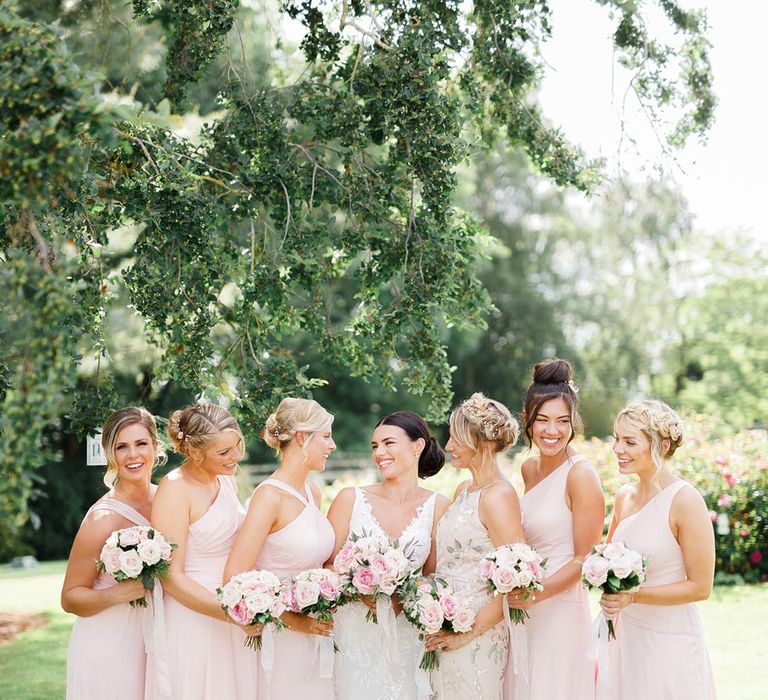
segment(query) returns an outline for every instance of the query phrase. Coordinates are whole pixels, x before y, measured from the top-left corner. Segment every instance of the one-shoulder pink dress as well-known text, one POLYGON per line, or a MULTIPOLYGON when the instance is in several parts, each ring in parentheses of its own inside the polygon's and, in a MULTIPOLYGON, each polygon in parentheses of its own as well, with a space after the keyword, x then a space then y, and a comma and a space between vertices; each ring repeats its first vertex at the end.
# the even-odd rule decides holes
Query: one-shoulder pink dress
MULTIPOLYGON (((128 602, 111 606, 92 616, 76 618, 70 639, 67 658, 67 700, 103 700, 106 696, 113 700, 143 700, 145 693, 146 667, 147 660, 145 648, 144 629, 145 616, 151 615, 151 608, 131 607, 128 602)), ((91 506, 85 517, 97 510, 105 510, 117 513, 136 525, 149 526, 149 522, 131 506, 111 497, 104 497, 91 506)), ((108 574, 100 573, 92 585, 95 590, 102 590, 114 586, 115 582, 108 574)))
MULTIPOLYGON (((505 700, 519 700, 526 697, 532 700, 594 700, 596 692, 594 662, 590 657, 592 624, 587 592, 577 581, 572 587, 535 605, 529 610, 530 618, 525 621, 528 665, 528 689, 523 683, 524 676, 514 674, 512 653, 509 660, 505 676, 505 700)), ((545 576, 549 577, 574 558, 573 529, 573 515, 567 504, 566 491, 567 478, 574 465, 580 462, 592 468, 583 457, 576 456, 567 460, 521 497, 522 522, 526 541, 547 559, 545 576)))
MULTIPOLYGON (((598 697, 603 700, 714 700, 715 688, 701 617, 695 604, 667 605, 652 605, 636 603, 625 606, 615 622, 616 638, 608 643, 609 662, 606 674, 601 672, 598 682, 598 697)), ((669 515, 673 500, 680 490, 693 487, 683 480, 678 480, 664 488, 636 513, 621 520, 613 533, 612 541, 622 543, 648 558, 647 577, 641 588, 661 586, 687 580, 682 551, 669 526, 669 515)))
MULTIPOLYGON (((315 505, 309 483, 305 487, 305 495, 301 494, 286 483, 276 479, 266 479, 258 488, 268 484, 292 495, 304 505, 302 512, 286 526, 268 535, 257 558, 256 568, 270 570, 282 579, 293 576, 305 570, 322 567, 332 552, 335 542, 335 536, 331 524, 315 505)), ((334 696, 332 674, 322 674, 320 645, 327 642, 327 638, 285 629, 276 634, 274 646, 274 662, 269 678, 263 670, 259 675, 259 700, 332 700, 334 696)), ((331 671, 333 662, 331 653, 331 671)))
MULTIPOLYGON (((168 664, 173 700, 251 700, 257 698, 257 657, 254 651, 244 646, 245 634, 240 628, 221 619, 217 620, 189 609, 167 594, 165 600, 165 615, 167 635, 168 664)), ((245 518, 245 512, 236 494, 232 477, 218 476, 219 492, 209 509, 197 520, 190 525, 186 546, 184 573, 212 593, 221 586, 226 561, 245 518)))

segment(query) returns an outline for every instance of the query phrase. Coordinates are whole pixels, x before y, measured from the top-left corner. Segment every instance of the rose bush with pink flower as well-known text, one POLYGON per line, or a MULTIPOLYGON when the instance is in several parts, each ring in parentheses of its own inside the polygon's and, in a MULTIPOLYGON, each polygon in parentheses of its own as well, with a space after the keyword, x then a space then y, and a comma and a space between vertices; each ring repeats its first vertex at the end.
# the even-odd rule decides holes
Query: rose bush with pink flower
MULTIPOLYGON (((96 563, 97 570, 110 576, 118 582, 134 579, 141 579, 146 589, 150 590, 154 589, 154 579, 164 577, 167 573, 170 560, 176 545, 165 539, 162 534, 153 528, 145 526, 134 526, 115 531, 107 538, 96 563)), ((130 602, 131 606, 147 607, 147 603, 144 597, 130 602)))

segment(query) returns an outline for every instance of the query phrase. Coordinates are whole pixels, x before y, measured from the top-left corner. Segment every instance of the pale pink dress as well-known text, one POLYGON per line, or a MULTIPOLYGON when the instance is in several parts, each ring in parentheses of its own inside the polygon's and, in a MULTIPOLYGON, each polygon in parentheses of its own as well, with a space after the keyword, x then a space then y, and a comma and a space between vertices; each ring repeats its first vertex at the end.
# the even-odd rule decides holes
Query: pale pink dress
MULTIPOLYGON (((570 588, 533 606, 524 625, 527 647, 528 689, 523 683, 524 675, 513 673, 514 660, 510 657, 505 678, 505 700, 566 700, 594 700, 596 694, 594 661, 589 658, 592 625, 587 591, 577 582, 570 588)), ((549 577, 574 558, 573 517, 566 500, 566 482, 572 467, 579 462, 592 469, 584 457, 576 456, 567 460, 521 497, 522 520, 526 542, 547 559, 545 576, 549 577)))
MULTIPOLYGON (((609 663, 607 672, 600 675, 598 696, 603 700, 714 700, 715 688, 701 619, 696 605, 692 603, 677 605, 651 605, 638 603, 629 605, 622 610, 615 623, 616 639, 609 642, 609 663)), ((648 558, 647 576, 643 589, 687 580, 682 551, 669 526, 670 509, 675 496, 684 488, 693 488, 682 479, 669 484, 636 513, 621 520, 612 536, 612 542, 621 542, 648 558)))
MULTIPOLYGON (((333 551, 335 536, 332 526, 315 504, 309 484, 305 484, 305 495, 301 494, 288 484, 276 479, 266 479, 258 488, 268 484, 292 495, 303 504, 304 508, 296 518, 279 530, 268 535, 259 553, 255 568, 270 570, 283 580, 309 569, 322 567, 333 551)), ((323 674, 321 667, 322 650, 319 645, 328 643, 328 638, 285 629, 275 634, 273 667, 269 676, 263 670, 259 675, 259 700, 332 700, 334 696, 332 675, 333 657, 331 652, 329 674, 323 674)))
MULTIPOLYGON (((108 696, 111 700, 143 700, 145 693, 146 664, 147 660, 144 637, 144 617, 151 614, 151 608, 131 607, 128 602, 111 606, 92 616, 76 618, 69 643, 67 661, 67 700, 102 700, 108 696)), ((150 526, 149 522, 132 507, 111 497, 104 497, 91 506, 85 517, 97 510, 105 510, 117 513, 137 525, 150 526)), ((109 576, 101 572, 93 583, 93 590, 101 590, 114 586, 116 582, 109 576)))
MULTIPOLYGON (((235 700, 254 699, 257 695, 257 654, 244 646, 246 636, 242 629, 225 621, 223 615, 220 620, 198 613, 184 606, 169 595, 165 595, 168 664, 173 700, 235 700)), ((221 586, 225 564, 245 517, 245 512, 236 495, 233 478, 218 476, 219 492, 207 511, 197 520, 190 525, 186 546, 184 569, 186 575, 211 592, 221 586)))

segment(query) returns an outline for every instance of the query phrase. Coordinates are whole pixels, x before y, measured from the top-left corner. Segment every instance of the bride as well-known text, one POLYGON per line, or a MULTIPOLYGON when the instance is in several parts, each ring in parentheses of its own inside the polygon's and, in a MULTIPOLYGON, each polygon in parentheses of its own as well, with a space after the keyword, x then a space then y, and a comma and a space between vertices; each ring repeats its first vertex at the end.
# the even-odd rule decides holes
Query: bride
MULTIPOLYGON (((336 497, 327 514, 336 534, 336 543, 330 563, 351 534, 384 535, 392 544, 396 541, 408 556, 414 570, 424 567, 425 573, 435 570, 432 536, 435 525, 450 503, 447 498, 419 486, 418 479, 435 475, 444 464, 444 453, 423 419, 415 413, 400 411, 385 417, 375 428, 372 438, 372 455, 383 480, 375 485, 342 489, 336 497)), ((379 624, 365 620, 369 608, 375 609, 371 601, 347 604, 337 611, 334 617, 334 636, 339 648, 335 663, 336 697, 340 700, 414 700, 418 697, 419 661, 423 652, 423 644, 418 637, 418 632, 401 614, 397 616, 393 633, 387 640, 384 621, 379 624)))

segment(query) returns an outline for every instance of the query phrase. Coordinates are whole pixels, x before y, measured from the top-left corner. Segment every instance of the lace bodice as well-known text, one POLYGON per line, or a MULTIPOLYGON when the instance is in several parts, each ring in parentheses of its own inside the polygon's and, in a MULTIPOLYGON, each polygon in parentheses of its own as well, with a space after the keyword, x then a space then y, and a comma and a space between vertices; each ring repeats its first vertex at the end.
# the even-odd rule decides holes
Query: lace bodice
MULTIPOLYGON (((403 529, 397 539, 398 545, 404 551, 412 565, 414 571, 422 567, 430 552, 435 503, 437 494, 431 494, 417 509, 412 519, 403 529)), ((363 489, 355 486, 355 498, 349 526, 349 533, 360 536, 364 534, 376 534, 390 539, 389 535, 380 524, 373 513, 371 505, 363 489)))

